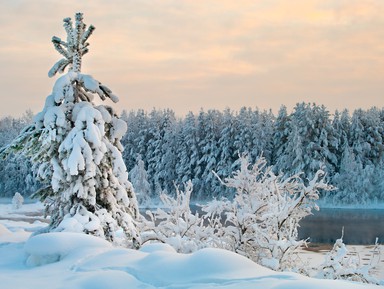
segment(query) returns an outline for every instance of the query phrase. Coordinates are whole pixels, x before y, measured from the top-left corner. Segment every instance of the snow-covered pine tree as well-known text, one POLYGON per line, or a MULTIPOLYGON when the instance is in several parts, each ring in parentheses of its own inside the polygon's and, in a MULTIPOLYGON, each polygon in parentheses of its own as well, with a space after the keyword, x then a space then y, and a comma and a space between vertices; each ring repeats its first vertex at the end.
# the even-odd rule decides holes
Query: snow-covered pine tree
POLYGON ((121 227, 129 241, 136 247, 140 242, 134 219, 138 216, 137 201, 121 154, 122 148, 120 141, 127 128, 126 123, 120 119, 111 107, 103 105, 96 106, 92 101, 96 94, 103 100, 109 98, 116 103, 118 99, 111 90, 89 75, 81 73, 82 56, 88 52, 88 40, 95 27, 91 25, 87 28, 83 21, 83 13, 77 13, 73 24, 71 18, 64 18, 64 25, 67 35, 66 41, 54 36, 52 41, 55 48, 64 58, 57 62, 48 73, 51 78, 58 72, 62 73, 67 66, 70 70, 56 81, 51 95, 47 97, 44 108, 35 118, 34 123, 30 126, 8 147, 8 151, 22 150, 33 158, 39 179, 47 185, 35 194, 47 203, 47 208, 51 216, 51 221, 48 231, 61 231, 68 230, 82 232, 102 237, 113 242, 116 229, 121 227))
POLYGON ((198 194, 200 198, 206 199, 210 193, 213 195, 217 195, 219 190, 219 185, 212 171, 216 168, 219 154, 218 145, 219 134, 218 129, 218 122, 220 113, 215 110, 208 110, 207 113, 200 112, 199 119, 200 136, 202 136, 200 140, 199 145, 202 154, 198 163, 202 169, 201 173, 201 186, 198 194))
POLYGON ((129 172, 130 178, 131 181, 134 186, 138 201, 140 205, 148 205, 151 200, 151 192, 150 185, 148 181, 148 175, 146 169, 145 171, 145 166, 144 162, 141 157, 141 155, 137 156, 136 164, 133 169, 129 172))
POLYGON ((177 160, 176 165, 177 183, 184 183, 189 180, 193 180, 195 175, 194 170, 197 165, 199 152, 198 154, 197 134, 196 123, 196 119, 195 115, 190 111, 185 118, 183 122, 179 122, 177 149, 177 160))
POLYGON ((350 131, 350 143, 354 153, 356 157, 356 161, 364 166, 370 163, 369 159, 370 147, 369 143, 366 141, 367 131, 364 125, 364 111, 361 109, 356 109, 353 113, 351 120, 350 131))
POLYGON ((274 126, 273 131, 274 131, 273 140, 273 148, 272 163, 274 166, 275 172, 277 173, 285 166, 284 162, 286 157, 286 149, 288 142, 289 136, 291 133, 291 122, 290 117, 287 112, 287 108, 282 105, 274 122, 274 126))
POLYGON ((255 158, 259 158, 261 154, 266 159, 268 163, 272 163, 273 145, 274 126, 275 118, 271 110, 261 112, 259 117, 260 119, 260 123, 258 133, 254 137, 253 143, 256 145, 257 144, 258 149, 253 152, 255 158))
POLYGON ((163 111, 161 119, 160 128, 160 133, 161 139, 159 148, 160 150, 160 160, 157 166, 157 178, 160 185, 163 190, 170 192, 175 188, 173 183, 176 178, 176 171, 175 169, 177 160, 176 159, 176 135, 175 131, 176 125, 176 118, 173 111, 169 109, 163 111))
MULTIPOLYGON (((0 196, 12 197, 15 191, 21 192, 24 195, 29 195, 34 192, 39 188, 39 184, 35 179, 30 169, 31 165, 29 159, 22 155, 18 154, 11 154, 5 159, 0 159, 0 196)), ((6 117, 0 119, 0 147, 5 147, 11 143, 15 137, 17 137, 24 128, 32 123, 33 118, 33 114, 31 110, 27 110, 20 118, 6 117)))
POLYGON ((236 114, 235 121, 235 125, 237 132, 235 136, 234 145, 237 154, 242 154, 251 151, 252 147, 252 138, 251 131, 252 121, 251 117, 252 115, 252 111, 250 108, 242 107, 237 115, 236 114))
POLYGON ((154 110, 153 109, 149 115, 149 122, 148 135, 149 137, 147 145, 147 153, 146 157, 147 169, 148 175, 152 177, 150 183, 151 185, 151 190, 157 194, 163 189, 159 183, 158 170, 159 164, 162 156, 161 155, 161 112, 154 110))
POLYGON ((136 158, 138 154, 142 156, 145 163, 147 159, 146 156, 149 139, 148 132, 148 115, 141 109, 136 112, 132 111, 128 113, 124 110, 121 117, 127 124, 130 129, 127 132, 122 139, 121 142, 124 148, 123 156, 125 163, 128 168, 133 168, 136 163, 136 158))
MULTIPOLYGON (((234 143, 236 131, 233 113, 228 107, 224 112, 222 118, 222 122, 220 132, 220 136, 218 142, 218 146, 219 154, 216 171, 217 175, 223 178, 229 175, 232 170, 232 166, 238 155, 235 151, 234 143)), ((219 187, 219 192, 217 196, 227 196, 232 190, 225 188, 219 187)))

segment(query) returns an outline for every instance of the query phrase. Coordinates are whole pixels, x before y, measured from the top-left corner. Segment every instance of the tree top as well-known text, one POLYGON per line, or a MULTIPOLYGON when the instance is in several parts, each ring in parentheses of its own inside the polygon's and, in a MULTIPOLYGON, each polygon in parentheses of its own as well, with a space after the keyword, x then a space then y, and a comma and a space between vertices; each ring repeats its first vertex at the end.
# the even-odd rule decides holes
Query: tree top
POLYGON ((71 18, 68 17, 63 19, 64 24, 63 25, 67 34, 67 38, 65 42, 57 36, 52 36, 52 42, 55 48, 64 58, 55 63, 55 64, 49 71, 47 76, 52 77, 58 72, 63 73, 65 69, 68 65, 70 66, 69 70, 75 72, 80 72, 81 68, 82 56, 90 50, 88 48, 89 44, 87 41, 90 36, 95 28, 92 24, 87 28, 83 21, 83 13, 75 13, 75 22, 73 25, 71 18))

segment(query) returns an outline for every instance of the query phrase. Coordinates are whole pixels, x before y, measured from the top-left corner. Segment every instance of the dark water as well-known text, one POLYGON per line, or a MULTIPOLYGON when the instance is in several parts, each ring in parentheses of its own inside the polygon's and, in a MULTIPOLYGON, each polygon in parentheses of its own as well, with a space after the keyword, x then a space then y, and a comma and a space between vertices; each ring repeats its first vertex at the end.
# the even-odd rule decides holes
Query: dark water
MULTIPOLYGON (((299 235, 299 239, 305 239, 309 237, 310 242, 315 243, 334 244, 335 241, 341 237, 343 226, 344 228, 344 235, 343 240, 345 244, 352 245, 371 245, 375 243, 376 237, 379 237, 379 243, 384 244, 384 209, 322 209, 319 211, 312 211, 313 215, 308 216, 300 222, 299 235)), ((202 212, 200 207, 192 204, 190 206, 192 212, 201 214, 202 212)))
POLYGON ((366 209, 321 209, 320 211, 314 212, 314 214, 303 219, 300 224, 299 233, 299 238, 304 239, 310 236, 310 242, 317 243, 334 243, 336 239, 340 238, 343 226, 344 228, 344 235, 343 239, 344 243, 353 245, 362 244, 374 244, 377 236, 379 239, 379 243, 384 243, 384 210, 366 209))

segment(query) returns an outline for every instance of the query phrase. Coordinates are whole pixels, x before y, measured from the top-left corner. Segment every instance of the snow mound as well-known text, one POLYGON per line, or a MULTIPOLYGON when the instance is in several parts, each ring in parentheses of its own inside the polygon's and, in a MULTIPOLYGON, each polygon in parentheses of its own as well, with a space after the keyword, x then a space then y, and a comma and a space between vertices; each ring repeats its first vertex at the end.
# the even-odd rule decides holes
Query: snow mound
POLYGON ((275 272, 260 266, 244 257, 228 251, 219 249, 203 249, 191 254, 180 254, 175 252, 163 251, 155 251, 149 254, 144 258, 135 263, 136 275, 140 280, 148 280, 156 287, 166 285, 201 282, 210 283, 221 282, 236 279, 253 278, 262 274, 275 275, 275 272))
POLYGON ((132 276, 122 271, 118 271, 108 270, 109 271, 92 272, 85 274, 79 278, 73 281, 66 284, 63 288, 80 289, 90 288, 93 289, 103 289, 112 288, 116 289, 123 288, 140 288, 145 289, 154 288, 146 286, 141 282, 132 276))
POLYGON ((325 288, 342 289, 357 289, 380 288, 375 285, 358 284, 349 282, 314 279, 291 273, 274 272, 255 263, 244 257, 229 251, 218 249, 203 249, 191 254, 184 254, 178 253, 168 245, 162 244, 147 244, 139 250, 133 250, 114 246, 100 238, 84 234, 64 232, 56 232, 34 236, 27 240, 23 247, 23 243, 0 243, 0 288, 13 288, 24 289, 37 288, 60 289, 66 288, 77 289, 105 289, 109 288, 120 289, 152 289, 156 288, 171 289, 179 288, 202 289, 212 288, 219 289, 248 289, 252 288, 275 289, 321 289, 325 288), (25 252, 28 257, 25 263, 25 252), (27 266, 38 266, 33 268, 27 266))
POLYGON ((377 288, 376 286, 355 284, 348 282, 328 280, 319 280, 306 277, 297 274, 276 272, 261 266, 240 255, 221 249, 203 249, 191 254, 179 254, 167 245, 161 244, 148 244, 138 251, 120 248, 114 248, 78 261, 75 268, 72 268, 74 273, 82 273, 78 278, 71 279, 71 283, 67 284, 70 288, 128 288, 175 288, 243 288, 264 288, 283 289, 312 288, 316 289, 331 288, 340 289, 377 288))
POLYGON ((152 253, 158 251, 164 251, 174 253, 176 252, 174 248, 171 246, 167 244, 159 243, 154 243, 150 244, 146 244, 140 248, 140 251, 148 253, 152 253))
POLYGON ((273 277, 274 275, 285 276, 286 279, 293 279, 289 274, 279 274, 261 266, 240 255, 225 250, 217 249, 203 249, 191 254, 183 254, 177 253, 174 249, 167 245, 163 244, 150 244, 145 246, 139 251, 117 248, 86 258, 84 262, 77 263, 75 268, 76 272, 92 272, 96 271, 105 272, 113 270, 122 271, 134 276, 135 280, 139 280, 144 283, 149 284, 155 288, 179 285, 204 282, 209 283, 220 283, 235 280, 259 277, 261 275, 267 275, 273 277))
POLYGON ((33 236, 25 244, 24 249, 28 257, 26 263, 29 266, 39 266, 59 261, 72 252, 83 248, 102 247, 106 248, 111 247, 110 243, 102 239, 83 234, 77 233, 59 232, 61 233, 49 233, 33 236))

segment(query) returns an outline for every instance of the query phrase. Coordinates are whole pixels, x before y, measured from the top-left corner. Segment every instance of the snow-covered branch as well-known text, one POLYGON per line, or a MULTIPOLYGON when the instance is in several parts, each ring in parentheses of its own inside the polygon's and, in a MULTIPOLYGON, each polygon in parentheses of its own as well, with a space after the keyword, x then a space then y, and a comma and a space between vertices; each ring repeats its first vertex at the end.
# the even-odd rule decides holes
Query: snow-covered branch
POLYGON ((86 30, 86 26, 83 22, 83 13, 76 13, 75 18, 75 24, 74 27, 71 18, 65 18, 63 21, 65 30, 67 34, 67 42, 62 41, 59 37, 54 36, 52 39, 52 42, 55 48, 64 58, 55 63, 53 67, 49 71, 48 76, 53 77, 58 72, 62 73, 67 66, 70 65, 70 70, 76 72, 81 72, 82 56, 88 52, 89 43, 86 42, 95 29, 94 25, 90 25, 86 30))
POLYGON ((164 208, 158 208, 155 212, 147 211, 147 219, 143 219, 141 225, 142 238, 144 243, 150 241, 157 240, 161 242, 170 244, 179 252, 189 253, 201 248, 208 247, 217 247, 213 228, 205 225, 204 224, 205 219, 196 212, 192 212, 190 208, 190 199, 193 188, 192 182, 188 181, 184 186, 184 192, 176 185, 176 194, 175 198, 171 197, 164 193, 161 193, 160 198, 164 208))

